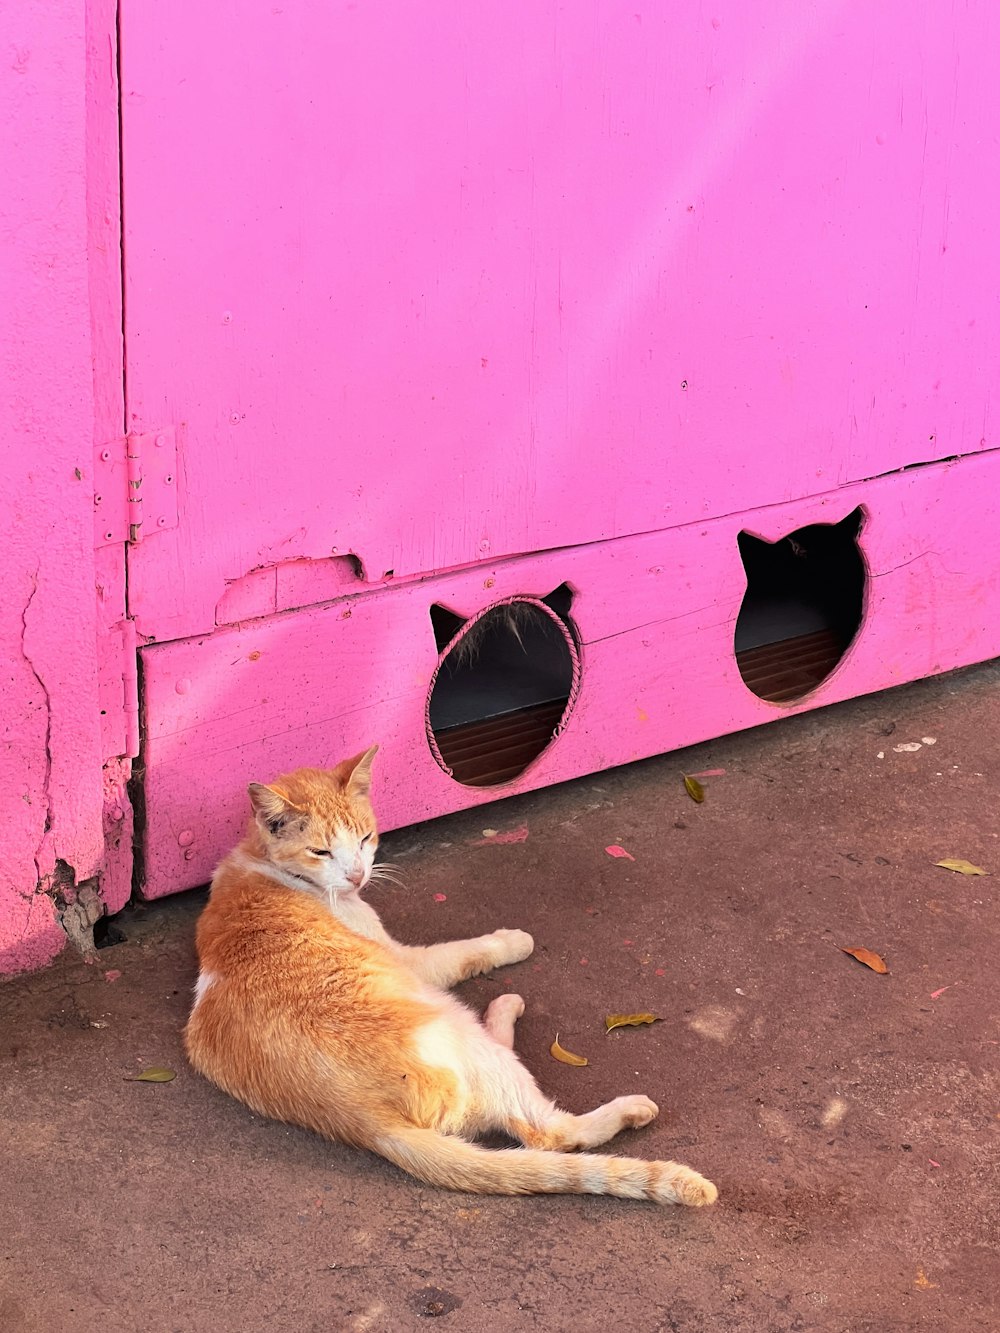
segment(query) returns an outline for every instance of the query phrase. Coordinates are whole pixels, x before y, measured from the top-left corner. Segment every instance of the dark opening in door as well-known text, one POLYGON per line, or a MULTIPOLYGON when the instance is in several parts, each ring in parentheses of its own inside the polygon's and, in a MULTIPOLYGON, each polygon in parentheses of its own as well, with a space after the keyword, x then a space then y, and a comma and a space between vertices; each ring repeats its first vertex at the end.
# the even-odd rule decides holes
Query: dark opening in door
POLYGON ((494 786, 514 780, 548 747, 564 722, 578 688, 580 664, 569 616, 572 593, 565 583, 544 598, 522 597, 505 599, 466 621, 440 604, 431 607, 431 619, 441 659, 433 680, 428 705, 429 740, 436 758, 457 781, 469 786, 494 786))
POLYGON ((860 506, 837 524, 813 524, 794 531, 773 543, 743 531, 737 539, 747 578, 747 588, 736 626, 734 647, 741 676, 749 689, 765 700, 781 703, 794 702, 815 688, 833 672, 857 634, 863 619, 867 572, 858 540, 864 517, 860 506))

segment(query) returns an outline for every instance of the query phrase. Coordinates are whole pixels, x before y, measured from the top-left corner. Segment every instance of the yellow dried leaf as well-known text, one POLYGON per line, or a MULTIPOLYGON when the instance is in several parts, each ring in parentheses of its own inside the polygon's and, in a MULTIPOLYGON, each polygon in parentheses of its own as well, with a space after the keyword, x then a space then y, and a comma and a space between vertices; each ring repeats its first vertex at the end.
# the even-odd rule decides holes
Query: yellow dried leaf
POLYGON ((176 1076, 175 1071, 162 1067, 150 1067, 142 1071, 127 1081, 143 1081, 161 1083, 172 1081, 176 1076))
POLYGON ((889 969, 882 957, 865 948, 843 948, 842 951, 851 956, 875 972, 883 975, 888 974, 889 969))
POLYGON ((986 870, 963 859, 958 858, 954 859, 944 859, 935 863, 935 866, 959 873, 970 876, 983 876, 987 874, 986 870))
POLYGON ((586 1066, 590 1063, 587 1058, 577 1055, 566 1050, 560 1046, 557 1032, 556 1038, 550 1048, 550 1053, 552 1057, 561 1062, 572 1066, 581 1067, 586 1066))
POLYGON ((683 780, 685 789, 692 800, 698 803, 703 803, 705 799, 705 791, 703 786, 696 778, 685 775, 683 780))
POLYGON ((639 1026, 653 1023, 659 1021, 657 1016, 651 1013, 640 1013, 636 1014, 608 1014, 605 1019, 606 1033, 618 1028, 628 1026, 639 1026))

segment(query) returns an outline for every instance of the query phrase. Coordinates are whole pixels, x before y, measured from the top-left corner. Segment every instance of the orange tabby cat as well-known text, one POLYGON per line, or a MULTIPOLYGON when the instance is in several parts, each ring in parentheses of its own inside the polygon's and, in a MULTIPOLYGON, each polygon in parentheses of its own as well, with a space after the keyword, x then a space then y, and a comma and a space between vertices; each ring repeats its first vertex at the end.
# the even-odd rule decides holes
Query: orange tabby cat
POLYGON ((585 1115, 568 1114, 545 1097, 513 1051, 514 1024, 525 1008, 521 997, 507 993, 493 1000, 481 1021, 445 990, 462 979, 529 957, 533 939, 523 931, 502 929, 475 939, 412 948, 393 941, 358 892, 371 880, 378 836, 368 794, 375 747, 329 771, 302 769, 270 784, 249 786, 254 818, 244 842, 221 863, 196 933, 200 968, 195 1001, 185 1035, 189 1058, 201 1073, 257 1111, 377 1153, 429 1184, 482 1193, 592 1193, 699 1206, 715 1201, 714 1184, 681 1164, 569 1152, 596 1147, 626 1128, 646 1125, 657 1115, 657 1105, 642 1095, 623 1096, 585 1115), (494 1151, 470 1141, 476 1134, 502 1130, 527 1147, 494 1151))

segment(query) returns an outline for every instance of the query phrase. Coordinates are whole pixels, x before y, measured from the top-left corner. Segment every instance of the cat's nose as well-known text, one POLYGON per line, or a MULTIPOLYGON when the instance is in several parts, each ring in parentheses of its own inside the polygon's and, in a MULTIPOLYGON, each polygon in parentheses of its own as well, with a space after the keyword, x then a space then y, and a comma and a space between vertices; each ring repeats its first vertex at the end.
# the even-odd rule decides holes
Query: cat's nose
POLYGON ((364 879, 364 869, 360 866, 356 866, 347 873, 347 878, 350 883, 356 887, 360 887, 364 879))

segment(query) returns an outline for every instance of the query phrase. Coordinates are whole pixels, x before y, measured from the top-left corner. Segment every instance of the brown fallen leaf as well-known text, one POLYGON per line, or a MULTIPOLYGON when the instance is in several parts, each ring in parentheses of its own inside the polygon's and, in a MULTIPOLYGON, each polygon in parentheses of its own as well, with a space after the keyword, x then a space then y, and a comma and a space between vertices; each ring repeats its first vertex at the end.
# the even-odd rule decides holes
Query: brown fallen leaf
POLYGON ((842 948, 841 951, 851 956, 875 972, 883 975, 888 974, 889 970, 883 958, 879 955, 865 948, 842 948))
POLYGON ((615 1029, 627 1026, 639 1026, 653 1023, 659 1020, 658 1016, 651 1013, 640 1013, 636 1014, 608 1014, 605 1019, 606 1034, 615 1029))
POLYGON ((685 774, 683 781, 685 789, 692 800, 697 803, 703 803, 705 799, 705 790, 702 784, 694 777, 685 774))
POLYGON ((125 1081, 144 1081, 158 1083, 165 1083, 173 1080, 176 1076, 175 1071, 162 1067, 150 1067, 131 1077, 127 1077, 125 1081))
POLYGON ((557 1033, 556 1038, 550 1048, 550 1053, 552 1057, 561 1062, 568 1065, 579 1067, 587 1066, 589 1062, 587 1058, 577 1055, 566 1050, 560 1046, 557 1033))
POLYGON ((972 876, 983 876, 988 873, 985 869, 960 858, 944 859, 935 863, 935 866, 965 875, 972 876))

